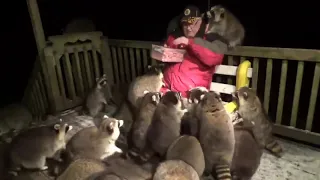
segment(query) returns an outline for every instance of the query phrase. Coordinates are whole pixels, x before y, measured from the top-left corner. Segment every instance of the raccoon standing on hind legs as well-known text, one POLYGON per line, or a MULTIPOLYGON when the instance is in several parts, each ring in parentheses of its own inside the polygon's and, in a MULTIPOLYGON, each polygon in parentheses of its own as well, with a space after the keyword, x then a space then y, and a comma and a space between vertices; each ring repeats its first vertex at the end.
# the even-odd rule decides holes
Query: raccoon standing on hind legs
POLYGON ((242 126, 235 126, 235 129, 242 129, 244 128, 250 131, 253 135, 258 144, 263 148, 265 148, 269 151, 274 155, 278 157, 282 157, 283 149, 274 138, 272 132, 272 128, 273 124, 270 120, 261 103, 259 98, 256 94, 255 90, 247 87, 241 87, 234 95, 238 102, 239 107, 238 112, 242 119, 243 119, 242 126))
POLYGON ((89 114, 90 116, 95 117, 96 117, 101 110, 102 110, 105 105, 107 105, 107 101, 105 97, 105 93, 103 89, 103 87, 107 85, 107 79, 105 74, 101 77, 96 79, 96 84, 88 94, 85 100, 84 108, 84 112, 89 114))
POLYGON ((177 139, 180 135, 181 125, 181 120, 184 115, 187 111, 187 109, 182 109, 182 104, 181 93, 172 91, 168 91, 162 96, 161 100, 156 109, 154 113, 152 122, 147 134, 147 141, 152 148, 152 150, 158 154, 162 157, 166 152, 171 143, 177 139))
POLYGON ((132 146, 130 150, 129 149, 129 154, 135 156, 141 155, 141 159, 144 156, 143 151, 147 148, 147 133, 150 126, 152 122, 153 116, 157 106, 160 102, 161 96, 159 92, 150 92, 146 91, 144 92, 145 94, 143 98, 142 98, 138 113, 132 128, 130 137, 132 142, 132 146))
POLYGON ((231 12, 221 5, 216 5, 211 8, 207 13, 208 21, 208 29, 206 35, 207 33, 209 37, 212 34, 216 34, 220 35, 223 39, 227 41, 228 43, 229 48, 232 49, 238 45, 241 45, 244 39, 245 35, 245 30, 243 26, 240 22, 231 12))
POLYGON ((234 150, 235 141, 234 134, 233 124, 231 119, 225 109, 220 97, 216 92, 210 91, 201 96, 200 101, 196 108, 196 116, 199 120, 199 140, 204 154, 207 172, 212 172, 212 175, 219 180, 231 180, 231 175, 230 168, 232 161, 234 150))

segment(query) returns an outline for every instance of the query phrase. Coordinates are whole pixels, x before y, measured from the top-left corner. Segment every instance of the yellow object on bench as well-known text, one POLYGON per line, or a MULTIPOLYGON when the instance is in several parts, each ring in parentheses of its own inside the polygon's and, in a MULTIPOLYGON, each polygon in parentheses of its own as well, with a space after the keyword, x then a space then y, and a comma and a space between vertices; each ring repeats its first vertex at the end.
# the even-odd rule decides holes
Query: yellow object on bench
MULTIPOLYGON (((236 80, 236 90, 240 89, 240 88, 245 86, 249 86, 249 78, 247 76, 248 70, 251 66, 251 65, 250 61, 246 61, 248 60, 245 61, 241 63, 240 64, 237 71, 236 80)), ((228 103, 225 105, 225 109, 226 109, 228 113, 230 113, 234 112, 237 107, 237 106, 236 102, 232 101, 233 102, 228 103)))

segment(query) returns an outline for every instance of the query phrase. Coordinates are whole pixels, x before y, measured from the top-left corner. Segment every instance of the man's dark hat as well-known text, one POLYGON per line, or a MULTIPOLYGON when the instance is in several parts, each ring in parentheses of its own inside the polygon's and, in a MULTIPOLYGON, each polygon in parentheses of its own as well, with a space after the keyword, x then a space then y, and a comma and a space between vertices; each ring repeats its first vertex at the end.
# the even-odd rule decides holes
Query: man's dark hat
POLYGON ((184 10, 182 20, 181 18, 181 22, 193 23, 194 22, 199 18, 201 18, 201 14, 199 8, 193 5, 188 5, 184 10))

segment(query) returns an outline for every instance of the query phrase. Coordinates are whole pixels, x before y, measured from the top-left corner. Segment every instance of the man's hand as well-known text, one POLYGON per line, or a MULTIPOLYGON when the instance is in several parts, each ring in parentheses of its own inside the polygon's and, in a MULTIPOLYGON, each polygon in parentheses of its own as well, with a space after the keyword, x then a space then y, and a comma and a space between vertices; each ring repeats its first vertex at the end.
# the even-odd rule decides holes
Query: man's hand
POLYGON ((177 45, 182 44, 188 45, 189 43, 189 39, 183 36, 181 37, 180 37, 174 40, 173 43, 173 44, 177 45))

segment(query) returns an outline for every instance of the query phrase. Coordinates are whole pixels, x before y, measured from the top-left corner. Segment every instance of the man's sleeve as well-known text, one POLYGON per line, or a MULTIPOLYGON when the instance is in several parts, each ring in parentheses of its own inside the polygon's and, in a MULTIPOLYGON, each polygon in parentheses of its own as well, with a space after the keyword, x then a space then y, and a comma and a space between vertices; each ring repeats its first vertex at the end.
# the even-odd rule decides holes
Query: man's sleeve
POLYGON ((228 45, 224 42, 222 40, 218 40, 210 41, 210 39, 206 40, 201 38, 195 38, 193 39, 189 39, 189 44, 187 50, 192 53, 204 64, 208 66, 218 65, 221 64, 225 53, 228 51, 228 45))

